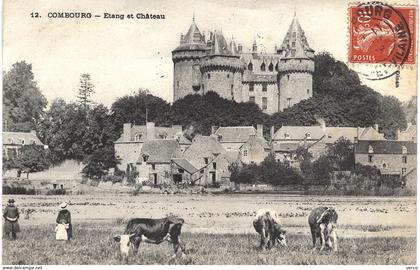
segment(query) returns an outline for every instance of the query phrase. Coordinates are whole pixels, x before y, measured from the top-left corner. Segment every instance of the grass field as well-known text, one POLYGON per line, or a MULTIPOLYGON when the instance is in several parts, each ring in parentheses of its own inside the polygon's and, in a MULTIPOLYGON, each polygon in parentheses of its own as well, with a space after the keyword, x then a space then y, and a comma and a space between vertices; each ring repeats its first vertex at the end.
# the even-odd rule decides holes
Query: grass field
MULTIPOLYGON (((416 198, 394 198, 310 197, 270 195, 222 196, 175 196, 144 195, 136 197, 126 196, 68 196, 64 197, 52 196, 14 196, 21 211, 32 209, 28 219, 22 217, 21 222, 22 231, 18 236, 18 241, 3 240, 3 264, 119 264, 117 246, 111 236, 122 233, 128 217, 161 217, 169 213, 178 214, 186 220, 181 238, 186 247, 187 257, 170 260, 173 252, 172 247, 165 243, 160 245, 142 244, 138 256, 131 259, 130 264, 395 264, 416 264, 416 198), (339 253, 311 251, 311 240, 306 219, 309 210, 319 205, 335 206, 339 215, 339 253), (288 234, 288 249, 280 248, 264 251, 258 250, 259 239, 252 227, 252 219, 254 212, 261 208, 269 208, 278 211, 288 234), (54 225, 57 206, 63 199, 71 203, 68 209, 72 212, 74 227, 74 239, 68 243, 54 241, 54 225)), ((3 205, 9 197, 3 196, 3 205)))

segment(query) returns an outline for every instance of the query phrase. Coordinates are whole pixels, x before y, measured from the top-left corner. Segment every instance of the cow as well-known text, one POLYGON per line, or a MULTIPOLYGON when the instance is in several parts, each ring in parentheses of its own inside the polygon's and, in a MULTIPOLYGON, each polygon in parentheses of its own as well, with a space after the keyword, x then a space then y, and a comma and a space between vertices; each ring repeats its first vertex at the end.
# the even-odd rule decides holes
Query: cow
POLYGON ((135 218, 128 221, 124 234, 114 236, 114 240, 119 243, 120 249, 121 259, 128 263, 129 250, 131 246, 134 255, 137 255, 140 244, 143 241, 147 243, 158 244, 166 241, 173 244, 174 252, 173 258, 175 258, 179 249, 182 251, 182 257, 185 257, 185 247, 181 245, 180 240, 181 227, 184 223, 184 219, 173 216, 159 219, 141 218, 135 218))
POLYGON ((309 215, 308 220, 312 237, 313 245, 313 250, 317 249, 316 248, 316 239, 320 237, 321 245, 320 251, 324 250, 325 245, 336 252, 338 251, 338 247, 336 229, 337 225, 338 215, 335 209, 327 207, 319 207, 312 210, 309 215))
POLYGON ((263 249, 274 247, 278 242, 282 246, 287 247, 286 238, 286 231, 282 229, 277 213, 275 211, 266 209, 258 210, 253 222, 253 225, 256 231, 261 237, 260 244, 260 248, 263 249))

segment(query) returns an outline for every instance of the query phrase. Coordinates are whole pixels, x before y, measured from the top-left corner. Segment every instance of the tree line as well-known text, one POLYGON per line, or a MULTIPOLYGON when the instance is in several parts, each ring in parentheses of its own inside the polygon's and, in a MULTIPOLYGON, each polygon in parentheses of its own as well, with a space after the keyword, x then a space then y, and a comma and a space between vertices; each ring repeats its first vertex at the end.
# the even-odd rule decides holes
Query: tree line
POLYGON ((67 102, 61 99, 55 99, 47 109, 47 102, 35 80, 31 65, 23 61, 15 63, 9 71, 4 73, 3 80, 4 89, 3 130, 10 131, 23 131, 36 130, 42 142, 49 146, 49 158, 51 164, 57 164, 67 159, 74 159, 85 163, 85 176, 101 178, 109 168, 114 168, 119 161, 115 159, 113 143, 121 135, 124 122, 145 125, 147 110, 147 120, 154 122, 159 126, 182 125, 184 129, 192 130, 191 137, 195 134, 210 135, 211 126, 227 126, 263 124, 266 136, 271 125, 279 128, 283 125, 317 125, 317 118, 322 118, 328 126, 371 126, 377 123, 387 138, 393 138, 397 129, 404 129, 407 124, 406 117, 401 102, 393 96, 384 96, 361 84, 358 75, 342 62, 335 60, 328 52, 315 55, 315 71, 313 75, 313 97, 272 115, 265 114, 256 104, 248 102, 240 103, 222 98, 214 92, 209 92, 204 95, 189 95, 171 104, 143 89, 138 90, 135 94, 120 97, 108 108, 102 104, 93 101, 94 85, 89 74, 83 74, 76 95, 76 102, 67 102))

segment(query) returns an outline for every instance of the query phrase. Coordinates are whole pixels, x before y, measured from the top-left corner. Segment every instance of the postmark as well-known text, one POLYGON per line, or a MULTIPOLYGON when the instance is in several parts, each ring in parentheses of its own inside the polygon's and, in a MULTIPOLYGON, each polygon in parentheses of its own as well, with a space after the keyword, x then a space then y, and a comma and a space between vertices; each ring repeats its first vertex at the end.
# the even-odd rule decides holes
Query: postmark
POLYGON ((402 66, 407 65, 415 64, 415 58, 416 8, 407 6, 395 6, 377 1, 357 4, 351 4, 349 7, 349 33, 350 38, 348 56, 349 63, 362 64, 368 64, 370 67, 360 74, 367 79, 372 80, 379 80, 388 78, 395 75, 398 75, 402 66))

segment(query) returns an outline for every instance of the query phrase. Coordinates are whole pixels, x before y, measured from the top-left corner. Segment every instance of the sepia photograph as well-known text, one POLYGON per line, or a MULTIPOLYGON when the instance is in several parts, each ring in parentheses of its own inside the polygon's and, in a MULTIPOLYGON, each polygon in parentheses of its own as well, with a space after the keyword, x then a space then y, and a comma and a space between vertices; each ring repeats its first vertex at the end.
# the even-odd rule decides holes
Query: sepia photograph
POLYGON ((3 0, 2 26, 3 99, 2 104, 2 269, 40 269, 61 266, 75 268, 85 265, 116 269, 138 265, 277 265, 302 265, 315 269, 320 265, 397 266, 401 269, 417 269, 417 87, 418 5, 416 0, 394 0, 390 2, 335 0, 196 0, 177 1, 115 0, 3 0))

